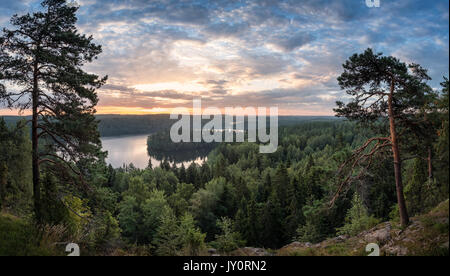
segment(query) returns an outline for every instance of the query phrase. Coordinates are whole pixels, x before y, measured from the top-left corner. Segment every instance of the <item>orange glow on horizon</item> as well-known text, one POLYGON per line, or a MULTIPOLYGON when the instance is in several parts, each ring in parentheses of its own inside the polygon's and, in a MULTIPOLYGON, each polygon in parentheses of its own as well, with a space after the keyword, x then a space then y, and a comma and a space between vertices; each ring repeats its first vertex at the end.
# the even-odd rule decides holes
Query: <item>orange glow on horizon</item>
POLYGON ((166 108, 154 108, 148 109, 150 108, 136 107, 132 107, 110 106, 99 106, 101 107, 97 107, 97 113, 95 114, 109 114, 130 115, 138 115, 159 114, 170 114, 170 109, 166 108))
MULTIPOLYGON (((105 115, 108 114, 131 115, 140 115, 163 114, 169 114, 176 108, 151 108, 151 109, 140 107, 132 107, 110 106, 103 106, 97 108, 97 114, 101 114, 105 115)), ((299 112, 299 110, 279 110, 278 115, 281 116, 334 116, 333 112, 325 112, 320 110, 316 111, 312 111, 308 110, 308 111, 299 112)), ((188 107, 190 108, 185 108, 189 111, 189 115, 193 113, 192 107, 188 107)), ((269 107, 266 107, 267 114, 269 114, 269 107)), ((224 108, 219 108, 224 115, 224 108)), ((257 107, 254 108, 257 109, 257 107)))
MULTIPOLYGON (((171 108, 161 108, 157 107, 153 108, 135 107, 108 106, 107 106, 98 106, 96 114, 101 115, 113 114, 122 115, 141 115, 164 114, 170 114, 173 109, 171 108)), ((311 110, 300 112, 297 110, 279 110, 279 116, 334 116, 333 112, 309 111, 311 110)), ((22 114, 18 114, 18 110, 0 109, 0 116, 27 116, 31 115, 31 111, 26 110, 22 114)), ((191 115, 192 113, 192 107, 187 109, 191 115)), ((219 108, 223 114, 224 112, 224 108, 219 108)), ((269 113, 269 107, 267 107, 267 113, 269 113)))

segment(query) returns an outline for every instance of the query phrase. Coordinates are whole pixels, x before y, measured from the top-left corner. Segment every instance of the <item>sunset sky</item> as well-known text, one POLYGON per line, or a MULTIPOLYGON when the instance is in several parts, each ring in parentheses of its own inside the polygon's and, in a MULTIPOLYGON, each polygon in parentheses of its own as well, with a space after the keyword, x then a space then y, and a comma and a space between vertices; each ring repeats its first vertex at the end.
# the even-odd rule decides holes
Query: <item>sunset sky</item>
MULTIPOLYGON (((104 50, 98 60, 85 67, 88 71, 109 76, 108 84, 98 91, 100 99, 98 113, 128 113, 133 114, 168 113, 172 107, 192 107, 192 99, 202 97, 203 105, 220 107, 231 106, 278 106, 281 115, 332 115, 336 100, 345 100, 344 94, 338 87, 336 78, 342 72, 341 65, 350 55, 370 47, 376 51, 395 56, 406 62, 416 62, 427 68, 433 79, 430 83, 433 88, 438 88, 443 76, 448 76, 449 66, 449 0, 428 1, 418 0, 382 0, 379 8, 368 8, 363 0, 325 1, 321 0, 291 1, 168 1, 122 0, 107 1, 93 0, 76 0, 80 6, 78 14, 80 32, 94 35, 96 42, 102 45, 104 50)), ((0 26, 8 26, 9 18, 15 13, 31 12, 38 9, 40 1, 26 0, 1 0, 0 5, 0 26)), ((18 114, 0 107, 0 114, 18 114)))

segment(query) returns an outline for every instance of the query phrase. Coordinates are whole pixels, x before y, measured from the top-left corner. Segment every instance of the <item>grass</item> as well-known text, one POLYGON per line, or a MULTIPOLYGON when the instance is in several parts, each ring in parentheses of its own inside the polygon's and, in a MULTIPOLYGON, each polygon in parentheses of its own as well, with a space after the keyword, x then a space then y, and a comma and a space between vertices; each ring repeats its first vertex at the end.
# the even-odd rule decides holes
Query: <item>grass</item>
POLYGON ((0 216, 0 256, 46 256, 61 255, 63 252, 56 250, 56 248, 49 246, 39 238, 41 236, 38 230, 30 223, 24 220, 11 215, 2 213, 0 216))
POLYGON ((444 242, 448 242, 449 228, 449 201, 446 200, 434 208, 428 213, 417 217, 417 219, 423 227, 423 229, 419 229, 408 237, 415 241, 414 242, 404 243, 403 246, 407 247, 410 255, 429 256, 448 256, 449 254, 448 248, 442 246, 444 242))
POLYGON ((277 255, 282 256, 364 256, 368 254, 364 250, 363 246, 356 244, 352 242, 346 241, 346 242, 330 244, 326 246, 320 247, 298 248, 283 248, 278 251, 277 255))
MULTIPOLYGON (((391 221, 392 228, 391 233, 393 237, 391 246, 395 247, 399 246, 407 249, 407 255, 428 256, 449 256, 449 249, 442 245, 448 243, 449 231, 449 200, 446 200, 434 208, 428 213, 412 218, 411 224, 407 227, 403 228, 395 221, 391 221)), ((342 242, 338 242, 331 240, 324 241, 318 246, 309 247, 299 246, 287 246, 277 251, 277 255, 286 256, 366 256, 370 253, 364 251, 366 243, 356 236, 342 242)), ((381 255, 385 255, 387 252, 380 251, 381 255)))

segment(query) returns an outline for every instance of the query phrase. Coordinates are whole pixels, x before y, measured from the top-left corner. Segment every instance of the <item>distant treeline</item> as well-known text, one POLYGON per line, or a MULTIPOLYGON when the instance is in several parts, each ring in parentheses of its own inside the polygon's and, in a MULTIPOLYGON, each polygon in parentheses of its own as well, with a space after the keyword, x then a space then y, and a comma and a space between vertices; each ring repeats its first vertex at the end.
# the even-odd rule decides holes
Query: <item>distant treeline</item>
MULTIPOLYGON (((171 120, 168 114, 136 115, 119 115, 109 114, 107 115, 97 115, 96 117, 99 121, 99 131, 101 136, 104 137, 130 135, 150 134, 168 130, 177 120, 171 120)), ((328 116, 279 116, 279 125, 282 126, 292 125, 304 121, 317 121, 340 120, 339 118, 328 116)), ((7 125, 14 125, 18 121, 22 119, 29 120, 31 116, 3 116, 4 119, 7 125)), ((210 120, 203 120, 204 123, 210 120)))
POLYGON ((102 137, 115 136, 126 135, 130 135, 149 134, 165 130, 170 128, 174 121, 170 119, 169 115, 165 114, 157 114, 155 115, 97 115, 98 120, 100 121, 99 126, 99 132, 102 137))
MULTIPOLYGON (((194 142, 185 142, 175 143, 171 141, 170 135, 170 131, 166 130, 150 135, 147 140, 147 148, 149 155, 154 157, 158 160, 165 160, 173 162, 186 162, 195 159, 199 157, 203 158, 207 156, 209 152, 215 148, 219 144, 214 142, 212 143, 208 143, 202 142, 198 143, 194 142)), ((192 130, 191 132, 191 138, 192 136, 192 130)))

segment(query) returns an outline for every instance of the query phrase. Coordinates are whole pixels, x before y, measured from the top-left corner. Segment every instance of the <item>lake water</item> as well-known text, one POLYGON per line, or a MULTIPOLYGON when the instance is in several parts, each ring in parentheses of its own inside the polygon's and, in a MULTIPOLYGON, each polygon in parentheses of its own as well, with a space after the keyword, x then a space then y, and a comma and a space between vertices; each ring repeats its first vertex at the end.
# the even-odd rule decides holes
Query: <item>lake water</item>
MULTIPOLYGON (((146 168, 150 159, 153 167, 158 167, 162 161, 148 155, 147 146, 147 139, 148 135, 137 135, 135 136, 105 137, 101 138, 103 150, 108 151, 108 156, 106 160, 107 164, 111 164, 115 168, 122 167, 124 164, 128 165, 131 163, 136 167, 141 169, 146 168)), ((193 156, 191 161, 176 164, 181 166, 183 163, 187 168, 193 160, 195 162, 200 165, 207 159, 193 156)))

